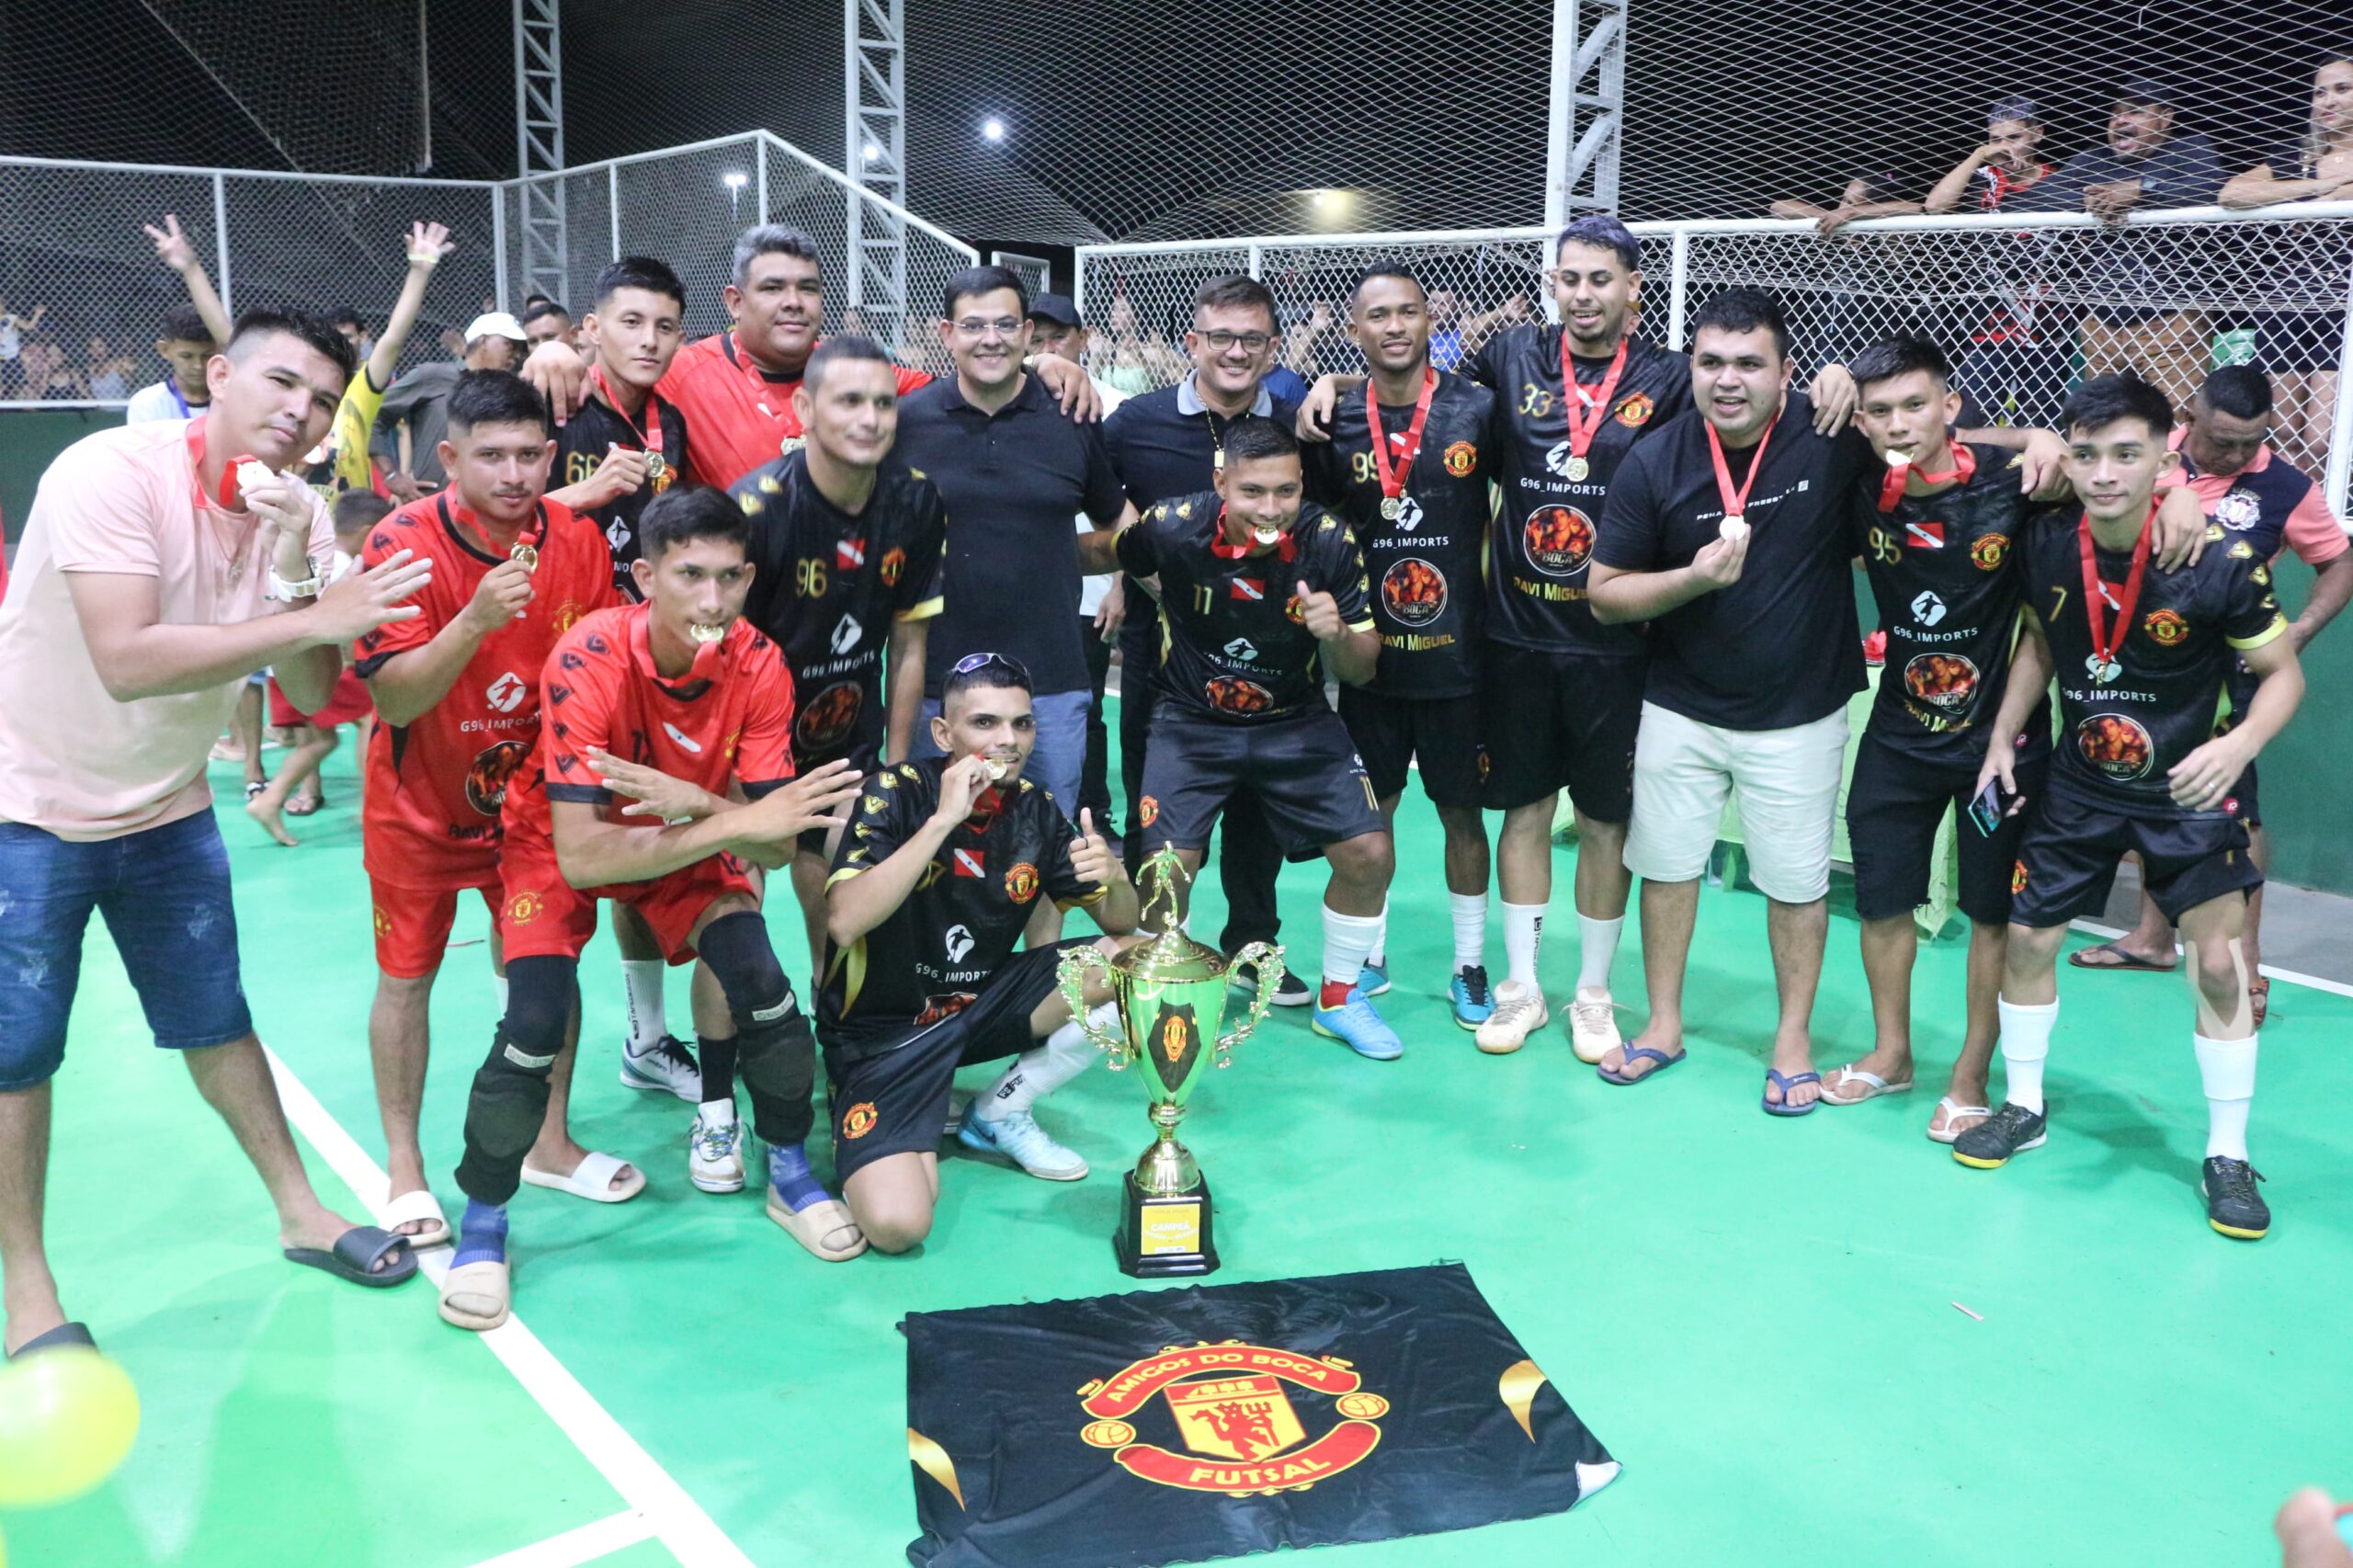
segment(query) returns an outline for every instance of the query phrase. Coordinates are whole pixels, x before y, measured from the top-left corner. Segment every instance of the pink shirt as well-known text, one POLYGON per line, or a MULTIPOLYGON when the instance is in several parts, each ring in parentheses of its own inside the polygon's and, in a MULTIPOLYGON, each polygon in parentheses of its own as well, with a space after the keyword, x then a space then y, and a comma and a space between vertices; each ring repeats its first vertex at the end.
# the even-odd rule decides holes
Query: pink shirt
MULTIPOLYGON (((0 614, 0 821, 28 824, 74 841, 101 840, 158 826, 210 807, 207 755, 233 712, 243 679, 199 692, 116 701, 95 670, 64 575, 74 571, 156 577, 162 620, 174 624, 231 624, 262 616, 268 564, 251 518, 208 505, 209 517, 238 525, 231 530, 199 517, 186 420, 103 429, 61 452, 40 480, 0 614), (222 533, 243 537, 241 570, 233 585, 222 533)), ((313 496, 310 554, 324 559, 335 546, 329 515, 313 496)))

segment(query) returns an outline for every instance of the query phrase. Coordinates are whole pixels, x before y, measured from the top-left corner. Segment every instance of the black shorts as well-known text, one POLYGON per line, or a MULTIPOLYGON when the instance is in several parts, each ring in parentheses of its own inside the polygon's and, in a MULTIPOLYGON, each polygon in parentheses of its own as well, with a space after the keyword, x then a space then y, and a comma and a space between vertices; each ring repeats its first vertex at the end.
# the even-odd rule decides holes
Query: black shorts
POLYGON ((2014 763, 2014 772, 2028 805, 2020 814, 2005 820, 1991 835, 1981 833, 1968 814, 1979 768, 1919 760, 1873 730, 1867 730, 1859 746, 1847 796, 1846 813, 1854 871, 1856 914, 1867 921, 1906 915, 1928 898, 1936 835, 1949 812, 1957 814, 1957 905, 1972 921, 2002 925, 2010 919, 2012 875, 2028 823, 2042 803, 2049 765, 2047 751, 2014 763))
POLYGON ((1566 787, 1577 810, 1597 822, 1623 824, 1631 819, 1634 754, 1643 702, 1645 660, 1546 652, 1491 642, 1486 650, 1484 734, 1489 763, 1484 805, 1506 810, 1535 803, 1566 787))
POLYGON ((1418 760, 1423 791, 1435 804, 1474 809, 1482 804, 1483 781, 1479 699, 1474 693, 1449 699, 1413 699, 1391 697, 1346 684, 1340 687, 1338 711, 1379 800, 1386 801, 1404 792, 1411 762, 1418 760))
POLYGON ((1338 715, 1319 703, 1299 715, 1268 722, 1242 723, 1199 718, 1165 699, 1154 708, 1137 814, 1148 852, 1166 845, 1195 851, 1204 848, 1222 808, 1245 783, 1256 796, 1278 846, 1289 859, 1313 859, 1330 844, 1385 830, 1371 782, 1338 715))
POLYGON ((910 1026, 902 1040, 877 1051, 824 1049, 837 1181, 886 1154, 935 1150, 942 1136, 953 1074, 961 1065, 1013 1057, 1035 1044, 1029 1017, 1055 991, 1062 951, 1092 945, 1093 938, 1079 937, 1015 953, 991 975, 963 1009, 925 1027, 910 1026))
POLYGON ((2160 818, 2127 816, 2065 793, 2046 794, 2043 812, 2029 825, 2012 877, 2012 922, 2037 928, 2059 926, 2104 909, 2120 856, 2129 850, 2139 854, 2145 890, 2167 918, 2177 924, 2184 912, 2218 897, 2253 892, 2265 881, 2252 858, 2247 824, 2235 817, 2160 818))

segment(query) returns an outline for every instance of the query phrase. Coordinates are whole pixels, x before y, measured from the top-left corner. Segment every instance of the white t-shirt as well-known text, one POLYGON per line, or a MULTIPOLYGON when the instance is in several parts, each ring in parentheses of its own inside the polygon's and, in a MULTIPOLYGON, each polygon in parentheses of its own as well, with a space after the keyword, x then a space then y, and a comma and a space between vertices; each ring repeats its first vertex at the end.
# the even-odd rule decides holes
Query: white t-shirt
MULTIPOLYGON (((167 824, 210 807, 206 758, 246 682, 242 676, 201 691, 119 701, 108 694, 94 665, 65 575, 75 571, 156 577, 162 620, 181 625, 227 625, 261 617, 268 568, 261 530, 247 514, 222 512, 209 502, 200 517, 186 420, 104 429, 66 448, 40 481, 0 613, 0 820, 38 827, 70 841, 105 840, 167 824), (244 539, 233 583, 216 520, 244 539)), ((320 560, 335 547, 330 515, 313 494, 309 554, 320 560)))
MULTIPOLYGON (((1108 573, 1083 575, 1079 611, 1081 619, 1091 619, 1096 615, 1118 574, 1108 573)), ((1125 401, 1127 395, 1102 380, 1089 374, 1101 403, 1101 416, 1106 418, 1125 401)), ((1095 530, 1095 524, 1082 512, 1076 516, 1076 530, 1081 536, 1095 530)))
POLYGON ((126 425, 133 425, 163 421, 186 421, 201 409, 188 405, 172 379, 144 387, 131 396, 126 408, 126 425))

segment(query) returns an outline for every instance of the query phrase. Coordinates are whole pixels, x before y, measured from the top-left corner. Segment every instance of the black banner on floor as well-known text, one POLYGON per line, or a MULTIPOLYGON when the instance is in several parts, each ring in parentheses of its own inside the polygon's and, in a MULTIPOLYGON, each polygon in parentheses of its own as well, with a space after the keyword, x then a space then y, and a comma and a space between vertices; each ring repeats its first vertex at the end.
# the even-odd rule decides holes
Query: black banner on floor
POLYGON ((909 1444, 922 1536, 908 1550, 919 1568, 1147 1568, 1259 1551, 1417 1535, 1563 1511, 1616 1476, 1619 1467, 1498 1319, 1461 1264, 911 1315, 901 1325, 909 1341, 909 1444))

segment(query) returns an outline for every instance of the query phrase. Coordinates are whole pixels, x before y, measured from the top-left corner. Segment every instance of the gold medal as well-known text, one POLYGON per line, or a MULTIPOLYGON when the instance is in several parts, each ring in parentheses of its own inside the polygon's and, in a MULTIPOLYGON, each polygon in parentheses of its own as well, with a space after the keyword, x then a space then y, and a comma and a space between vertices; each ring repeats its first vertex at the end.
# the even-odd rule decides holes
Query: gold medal
POLYGON ((648 480, 658 484, 669 471, 664 453, 657 450, 648 450, 646 454, 646 472, 648 480))
POLYGON ((1402 513, 1402 501, 1400 497, 1392 496, 1384 496, 1380 506, 1380 515, 1384 520, 1395 521, 1402 513))
POLYGON ((1565 466, 1566 477, 1573 483, 1584 482, 1589 473, 1589 464, 1583 456, 1571 455, 1565 466))
POLYGON ((510 559, 521 564, 527 572, 535 571, 539 561, 539 552, 536 547, 527 542, 517 542, 510 549, 510 559))
POLYGON ((1272 546, 1279 542, 1283 536, 1283 530, 1277 528, 1254 528, 1252 532, 1253 543, 1261 548, 1272 546))

